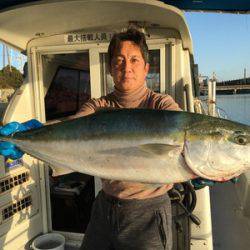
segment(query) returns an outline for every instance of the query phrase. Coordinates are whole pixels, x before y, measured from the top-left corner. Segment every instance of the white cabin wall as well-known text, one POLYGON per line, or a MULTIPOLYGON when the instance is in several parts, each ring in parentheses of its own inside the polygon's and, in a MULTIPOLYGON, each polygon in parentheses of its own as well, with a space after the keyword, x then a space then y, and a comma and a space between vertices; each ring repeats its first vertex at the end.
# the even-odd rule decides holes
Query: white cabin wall
POLYGON ((193 106, 193 82, 191 74, 191 68, 192 66, 190 60, 190 54, 188 50, 184 50, 182 44, 181 40, 175 38, 175 42, 173 42, 169 45, 165 47, 167 52, 166 55, 169 55, 170 59, 165 61, 167 61, 166 68, 166 93, 170 94, 173 97, 183 110, 187 110, 192 112, 194 111, 193 106))
POLYGON ((165 93, 171 95, 172 91, 172 64, 173 62, 172 57, 173 43, 168 43, 170 44, 166 44, 166 49, 165 47, 166 52, 166 56, 165 63, 166 61, 165 70, 165 93))
POLYGON ((32 93, 32 87, 31 80, 28 81, 23 83, 21 87, 15 92, 3 116, 3 124, 13 121, 23 122, 33 118, 34 116, 34 109, 32 93))
POLYGON ((174 84, 172 92, 173 93, 173 97, 175 97, 175 101, 179 104, 182 109, 185 110, 187 109, 185 101, 184 90, 184 82, 183 67, 183 63, 184 59, 183 54, 182 44, 181 40, 177 40, 176 38, 176 42, 174 48, 174 56, 175 58, 173 63, 174 71, 174 84))
POLYGON ((182 59, 183 57, 182 64, 182 70, 184 89, 185 93, 184 94, 184 99, 185 105, 188 111, 193 112, 194 112, 194 103, 193 99, 194 95, 193 90, 194 86, 193 88, 194 83, 191 74, 192 67, 190 59, 190 55, 188 50, 182 50, 182 59))
MULTIPOLYGON (((0 176, 0 179, 9 179, 16 175, 16 173, 21 173, 28 172, 29 179, 25 182, 0 195, 0 215, 5 207, 12 206, 24 197, 31 195, 32 205, 20 211, 18 211, 6 221, 0 223, 0 249, 10 250, 17 249, 24 249, 25 244, 32 238, 41 233, 45 232, 43 214, 46 209, 46 203, 42 202, 42 195, 43 193, 41 187, 44 186, 44 173, 43 175, 44 167, 40 166, 39 161, 25 154, 23 157, 23 164, 15 166, 9 169, 4 166, 4 162, 1 163, 1 168, 5 169, 5 173, 0 176), (17 238, 18 240, 18 247, 17 244, 17 238)), ((21 87, 16 91, 7 108, 3 117, 3 123, 5 124, 12 121, 24 122, 33 118, 37 118, 35 111, 34 84, 34 80, 32 72, 31 54, 28 54, 28 75, 21 87)))
POLYGON ((21 199, 29 195, 31 195, 32 202, 31 206, 18 212, 8 220, 4 221, 1 220, 0 235, 0 249, 8 250, 19 249, 24 249, 24 245, 32 238, 42 232, 41 224, 42 225, 40 192, 39 185, 39 172, 37 168, 33 166, 36 160, 35 160, 27 155, 24 156, 25 165, 11 170, 6 174, 4 178, 8 178, 8 176, 13 176, 24 172, 28 172, 30 177, 28 181, 20 185, 15 187, 9 192, 5 192, 5 194, 1 195, 0 204, 1 209, 16 202, 21 199), (22 235, 18 241, 18 247, 15 240, 18 236, 22 235))
POLYGON ((193 213, 195 215, 201 220, 201 224, 199 226, 194 224, 195 223, 191 223, 191 250, 199 250, 204 249, 212 250, 213 248, 212 227, 211 215, 210 198, 210 194, 209 187, 206 187, 196 191, 197 201, 197 203, 193 213))

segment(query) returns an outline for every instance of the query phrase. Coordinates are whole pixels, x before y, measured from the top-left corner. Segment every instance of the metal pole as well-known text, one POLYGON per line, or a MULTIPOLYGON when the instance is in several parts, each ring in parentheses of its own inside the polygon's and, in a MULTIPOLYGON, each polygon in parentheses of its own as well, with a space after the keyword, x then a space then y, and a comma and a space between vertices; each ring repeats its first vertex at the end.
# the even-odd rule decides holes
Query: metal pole
POLYGON ((192 88, 190 84, 187 84, 183 87, 185 87, 186 99, 187 110, 190 112, 194 112, 194 102, 193 97, 192 88))
POLYGON ((212 92, 213 90, 212 95, 212 114, 210 115, 215 116, 216 116, 216 80, 213 80, 212 83, 212 92))
POLYGON ((212 116, 215 116, 216 114, 216 81, 214 80, 209 80, 208 83, 208 114, 212 116))
POLYGON ((208 103, 208 114, 211 115, 211 111, 212 113, 211 108, 212 93, 212 81, 210 80, 208 80, 208 101, 207 99, 208 103))

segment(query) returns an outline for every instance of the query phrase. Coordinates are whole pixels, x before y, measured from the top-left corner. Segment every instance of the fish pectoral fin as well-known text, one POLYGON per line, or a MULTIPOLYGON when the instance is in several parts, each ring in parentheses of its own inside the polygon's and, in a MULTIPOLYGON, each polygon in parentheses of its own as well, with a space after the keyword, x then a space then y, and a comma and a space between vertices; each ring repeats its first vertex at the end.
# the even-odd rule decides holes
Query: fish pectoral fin
POLYGON ((175 149, 181 147, 178 145, 163 144, 159 143, 152 143, 150 144, 144 144, 139 146, 140 149, 146 152, 151 153, 157 155, 162 155, 167 154, 171 151, 175 149))
POLYGON ((63 175, 69 174, 75 171, 71 170, 73 169, 69 169, 62 167, 57 167, 50 165, 48 166, 52 169, 53 173, 52 171, 52 176, 55 177, 63 175))

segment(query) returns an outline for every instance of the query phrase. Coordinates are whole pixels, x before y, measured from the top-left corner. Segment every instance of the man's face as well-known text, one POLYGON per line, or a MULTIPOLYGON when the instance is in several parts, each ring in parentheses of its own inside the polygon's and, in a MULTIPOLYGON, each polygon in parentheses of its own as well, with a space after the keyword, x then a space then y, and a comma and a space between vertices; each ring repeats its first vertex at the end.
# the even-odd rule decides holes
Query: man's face
POLYGON ((135 90, 142 86, 145 82, 146 77, 149 69, 149 64, 144 61, 142 54, 139 47, 131 41, 123 41, 120 46, 120 50, 117 51, 112 59, 111 64, 111 74, 113 78, 116 87, 119 91, 126 92, 134 91, 135 90))

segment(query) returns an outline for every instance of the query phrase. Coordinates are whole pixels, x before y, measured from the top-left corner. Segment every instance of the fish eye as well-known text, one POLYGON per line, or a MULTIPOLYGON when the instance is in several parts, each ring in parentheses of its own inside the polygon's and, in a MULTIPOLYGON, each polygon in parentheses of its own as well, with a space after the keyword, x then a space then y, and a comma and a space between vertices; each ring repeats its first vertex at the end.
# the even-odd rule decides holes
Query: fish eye
POLYGON ((235 137, 235 142, 240 145, 246 145, 247 143, 247 138, 244 136, 240 135, 240 136, 235 137))

